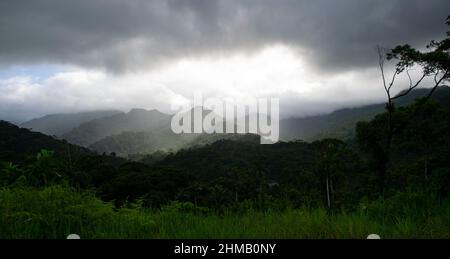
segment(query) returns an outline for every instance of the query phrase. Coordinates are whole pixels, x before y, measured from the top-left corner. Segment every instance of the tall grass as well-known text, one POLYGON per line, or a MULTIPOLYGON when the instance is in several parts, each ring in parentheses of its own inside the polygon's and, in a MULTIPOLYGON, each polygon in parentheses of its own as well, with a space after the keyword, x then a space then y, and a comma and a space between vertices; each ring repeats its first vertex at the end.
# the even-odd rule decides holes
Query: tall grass
POLYGON ((137 210, 131 210, 127 209, 115 210, 111 204, 102 202, 89 192, 78 192, 68 188, 57 186, 41 190, 25 189, 17 188, 0 190, 0 238, 65 238, 68 234, 75 233, 83 237, 96 238, 149 238, 154 231, 155 224, 152 216, 137 210))
POLYGON ((40 190, 16 188, 0 189, 0 238, 65 238, 68 234, 77 233, 83 238, 251 238, 269 239, 298 238, 348 238, 365 239, 369 233, 377 233, 383 238, 450 238, 450 202, 431 203, 419 196, 400 194, 390 200, 370 204, 357 211, 349 213, 343 212, 331 214, 324 209, 316 208, 307 208, 295 210, 261 212, 250 210, 244 213, 224 213, 185 211, 170 208, 159 211, 145 211, 138 206, 128 208, 116 209, 109 203, 103 202, 88 192, 79 192, 66 187, 55 186, 40 190))

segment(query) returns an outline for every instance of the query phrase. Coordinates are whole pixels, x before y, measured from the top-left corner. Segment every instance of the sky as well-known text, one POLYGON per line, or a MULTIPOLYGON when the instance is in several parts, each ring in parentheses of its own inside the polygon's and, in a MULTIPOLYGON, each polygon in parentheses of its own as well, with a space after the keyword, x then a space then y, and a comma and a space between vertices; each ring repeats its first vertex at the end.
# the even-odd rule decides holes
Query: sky
MULTIPOLYGON (((276 0, 76 0, 1 0, 0 6, 0 119, 18 122, 52 113, 63 113, 94 110, 117 109, 126 111, 132 108, 156 109, 169 113, 171 104, 192 99, 194 91, 201 91, 205 97, 230 98, 242 103, 250 98, 279 97, 281 117, 301 117, 330 112, 339 108, 382 102, 384 98, 375 49, 377 45, 389 48, 406 43, 421 49, 432 39, 443 39, 447 30, 445 19, 450 13, 450 0, 276 0)), ((399 81, 398 91, 402 90, 404 81, 399 81)))

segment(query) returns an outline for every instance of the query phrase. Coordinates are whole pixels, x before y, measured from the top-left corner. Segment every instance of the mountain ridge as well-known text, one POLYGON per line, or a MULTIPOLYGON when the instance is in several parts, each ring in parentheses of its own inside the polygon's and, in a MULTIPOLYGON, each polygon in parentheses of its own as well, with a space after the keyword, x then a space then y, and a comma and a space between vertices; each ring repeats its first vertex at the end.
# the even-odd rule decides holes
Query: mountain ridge
MULTIPOLYGON (((324 138, 336 138, 346 140, 353 137, 355 127, 357 122, 370 120, 380 113, 385 112, 385 102, 353 108, 346 108, 340 109, 328 114, 319 115, 300 118, 291 118, 280 120, 280 139, 286 141, 298 139, 308 141, 312 141, 324 138)), ((422 88, 414 90, 407 95, 396 100, 396 106, 404 106, 413 103, 417 98, 426 97, 431 89, 422 88)), ((438 88, 432 97, 432 99, 450 108, 450 87, 443 86, 438 88)), ((405 91, 400 91, 399 95, 405 91)))
POLYGON ((49 135, 60 136, 65 133, 82 124, 98 118, 107 117, 122 112, 117 110, 100 110, 96 111, 91 111, 75 113, 67 113, 51 114, 36 118, 30 120, 17 125, 23 128, 26 128, 49 135))
MULTIPOLYGON (((195 145, 194 143, 207 144, 214 140, 232 137, 226 134, 176 134, 171 131, 171 119, 173 115, 166 114, 154 109, 150 110, 135 108, 126 113, 122 112, 112 115, 94 119, 84 123, 59 137, 71 143, 85 147, 100 153, 116 153, 122 156, 141 153, 151 153, 159 150, 168 151, 175 151, 179 149, 195 145)), ((328 114, 297 118, 281 119, 280 124, 280 140, 285 141, 297 140, 312 141, 324 138, 334 138, 345 140, 354 137, 354 129, 357 122, 370 120, 378 114, 385 111, 385 104, 380 103, 358 107, 340 109, 328 114)), ((408 95, 397 100, 397 106, 403 106, 411 103, 417 98, 427 95, 430 89, 415 89, 408 95)), ((450 87, 439 87, 432 98, 450 108, 450 87)), ((203 117, 211 111, 203 108, 203 117)))

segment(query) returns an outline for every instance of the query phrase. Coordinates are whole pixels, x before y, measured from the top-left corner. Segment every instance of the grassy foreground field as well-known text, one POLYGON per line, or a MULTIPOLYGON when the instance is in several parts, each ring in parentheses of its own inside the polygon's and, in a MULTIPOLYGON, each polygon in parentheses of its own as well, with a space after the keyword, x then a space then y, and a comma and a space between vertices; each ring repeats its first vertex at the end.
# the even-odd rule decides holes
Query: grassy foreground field
POLYGON ((220 213, 184 210, 182 206, 173 206, 156 211, 143 211, 139 206, 117 209, 111 204, 104 202, 87 192, 79 192, 65 187, 55 186, 40 190, 17 188, 0 189, 0 238, 52 238, 61 239, 72 233, 77 233, 84 239, 99 238, 259 238, 265 239, 304 238, 348 238, 365 239, 369 233, 377 233, 383 238, 450 238, 450 201, 441 202, 439 205, 429 204, 418 196, 412 198, 408 195, 410 202, 405 202, 401 194, 395 201, 366 205, 350 213, 339 212, 332 214, 323 209, 302 209, 266 212, 249 211, 242 213, 220 213), (397 204, 404 204, 403 208, 397 204))

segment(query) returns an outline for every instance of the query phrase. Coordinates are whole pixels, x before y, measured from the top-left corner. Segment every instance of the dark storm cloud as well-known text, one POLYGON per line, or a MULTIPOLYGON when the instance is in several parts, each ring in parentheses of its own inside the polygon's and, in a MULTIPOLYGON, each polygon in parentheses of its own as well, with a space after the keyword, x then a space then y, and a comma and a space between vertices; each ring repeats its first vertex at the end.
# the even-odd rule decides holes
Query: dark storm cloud
POLYGON ((420 46, 434 38, 443 36, 446 29, 443 21, 450 13, 450 1, 446 0, 320 0, 310 1, 288 0, 274 1, 270 0, 248 1, 177 0, 161 1, 137 0, 41 0, 37 1, 23 0, 1 0, 0 5, 0 65, 32 63, 65 63, 85 66, 104 67, 112 71, 120 71, 152 65, 179 57, 237 51, 253 51, 265 46, 279 43, 297 47, 309 61, 322 69, 337 70, 353 69, 374 64, 374 47, 378 44, 389 47, 405 42, 420 46))

